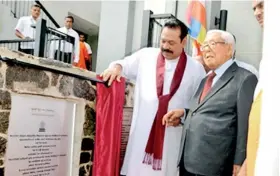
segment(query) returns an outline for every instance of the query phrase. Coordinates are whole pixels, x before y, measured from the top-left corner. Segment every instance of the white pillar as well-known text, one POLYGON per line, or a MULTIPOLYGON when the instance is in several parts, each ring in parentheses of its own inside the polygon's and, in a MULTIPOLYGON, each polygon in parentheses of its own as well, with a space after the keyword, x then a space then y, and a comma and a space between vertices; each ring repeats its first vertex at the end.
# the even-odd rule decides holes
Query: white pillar
POLYGON ((167 0, 144 0, 144 10, 149 10, 153 11, 154 14, 161 14, 165 13, 165 11, 166 1, 169 1, 167 0))
POLYGON ((110 63, 115 60, 121 59, 127 54, 131 52, 132 48, 132 44, 134 20, 135 1, 101 1, 101 7, 99 35, 97 56, 96 73, 100 73, 107 68, 110 63))

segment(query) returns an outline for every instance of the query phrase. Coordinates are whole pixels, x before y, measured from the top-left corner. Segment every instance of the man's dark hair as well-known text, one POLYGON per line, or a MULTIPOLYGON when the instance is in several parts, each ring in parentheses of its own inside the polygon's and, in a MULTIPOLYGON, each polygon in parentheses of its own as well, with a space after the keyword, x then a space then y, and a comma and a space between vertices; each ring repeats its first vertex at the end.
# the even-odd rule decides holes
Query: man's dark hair
POLYGON ((70 15, 69 15, 65 17, 65 19, 68 18, 72 20, 72 23, 74 23, 74 17, 70 15))
POLYGON ((173 19, 166 21, 163 27, 164 29, 165 27, 174 29, 179 28, 181 32, 180 37, 181 41, 186 37, 188 33, 188 29, 186 25, 184 23, 177 19, 173 19))
POLYGON ((80 35, 84 36, 86 42, 87 38, 87 35, 86 34, 81 32, 80 34, 79 32, 79 36, 82 36, 80 35))
POLYGON ((33 4, 31 8, 36 7, 41 9, 41 6, 38 4, 33 4))

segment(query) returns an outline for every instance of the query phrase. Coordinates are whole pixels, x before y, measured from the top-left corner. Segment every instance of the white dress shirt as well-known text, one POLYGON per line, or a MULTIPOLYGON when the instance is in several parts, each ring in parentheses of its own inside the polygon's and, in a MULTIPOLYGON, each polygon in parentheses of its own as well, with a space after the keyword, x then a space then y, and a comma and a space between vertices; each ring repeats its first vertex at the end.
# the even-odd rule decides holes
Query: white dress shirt
MULTIPOLYGON (((79 59, 80 47, 79 40, 79 36, 77 32, 71 28, 72 29, 68 29, 65 27, 61 27, 63 28, 56 29, 59 31, 75 38, 74 51, 74 62, 77 63, 78 63, 79 59)), ((62 51, 66 53, 72 53, 73 51, 73 45, 70 43, 69 42, 61 41, 60 47, 60 51, 62 51)), ((53 41, 55 42, 51 42, 50 52, 49 56, 50 58, 54 58, 55 49, 56 50, 58 50, 59 42, 57 41, 53 41)))
POLYGON ((89 55, 93 53, 92 52, 90 45, 88 43, 84 42, 88 53, 89 55))
MULTIPOLYGON (((229 59, 229 60, 224 63, 224 64, 219 67, 214 71, 216 74, 216 75, 213 80, 212 84, 212 88, 214 85, 224 73, 234 62, 232 59, 229 59)), ((206 74, 208 75, 213 71, 210 71, 206 74)))
MULTIPOLYGON (((36 29, 31 27, 32 25, 36 25, 36 20, 31 16, 24 16, 19 19, 17 24, 15 28, 15 30, 20 32, 24 37, 28 37, 32 39, 35 39, 36 33, 36 29)), ((24 43, 21 43, 21 48, 24 49, 34 49, 35 45, 35 43, 33 42, 28 42, 24 43)))

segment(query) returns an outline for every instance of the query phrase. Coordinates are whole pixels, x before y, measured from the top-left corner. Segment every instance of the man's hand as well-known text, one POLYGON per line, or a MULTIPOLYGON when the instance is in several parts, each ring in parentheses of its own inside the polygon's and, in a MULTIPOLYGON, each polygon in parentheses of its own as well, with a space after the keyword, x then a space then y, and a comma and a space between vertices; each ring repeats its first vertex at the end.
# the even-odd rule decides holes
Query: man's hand
POLYGON ((244 163, 243 163, 241 168, 240 169, 238 174, 236 175, 239 176, 246 176, 247 174, 247 163, 245 159, 244 163))
POLYGON ((119 83, 120 81, 122 70, 122 66, 118 64, 117 63, 114 67, 114 68, 107 69, 99 76, 103 77, 103 81, 105 81, 109 80, 108 85, 110 86, 114 80, 117 80, 119 83))
POLYGON ((181 117, 183 117, 185 110, 183 109, 178 109, 170 111, 165 115, 164 116, 162 120, 162 124, 165 125, 169 126, 173 126, 175 127, 179 125, 181 121, 181 117))
POLYGON ((232 176, 238 176, 241 166, 239 165, 234 165, 233 168, 233 172, 232 176))

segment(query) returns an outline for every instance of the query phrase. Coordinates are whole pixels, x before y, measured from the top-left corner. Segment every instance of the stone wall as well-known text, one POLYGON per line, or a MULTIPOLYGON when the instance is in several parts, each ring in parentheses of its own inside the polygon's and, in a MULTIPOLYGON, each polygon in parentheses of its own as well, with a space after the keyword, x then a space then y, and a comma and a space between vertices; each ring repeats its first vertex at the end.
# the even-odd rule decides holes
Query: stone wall
MULTIPOLYGON (((11 93, 27 94, 45 96, 54 97, 54 98, 74 100, 82 107, 77 115, 75 123, 75 135, 74 142, 75 140, 74 148, 73 175, 86 176, 90 176, 92 163, 95 125, 95 92, 96 87, 89 81, 87 81, 73 77, 42 70, 31 68, 33 67, 10 64, 5 63, 7 62, 0 61, 0 176, 4 175, 5 161, 4 159, 5 155, 7 139, 7 132, 9 125, 9 116, 11 108, 11 93)), ((23 61, 27 63, 31 63, 33 65, 42 65, 46 68, 53 68, 59 70, 66 71, 77 75, 81 75, 89 77, 95 77, 94 73, 74 68, 70 65, 35 57, 29 55, 25 55, 19 52, 11 51, 4 48, 0 48, 0 54, 2 58, 5 57, 12 59, 16 58, 19 61, 23 61)))
MULTIPOLYGON (((95 112, 96 86, 92 82, 77 78, 75 76, 96 77, 95 73, 84 70, 78 68, 74 68, 70 65, 55 61, 42 58, 38 58, 30 55, 26 55, 20 52, 7 50, 6 48, 0 48, 0 57, 23 62, 32 65, 12 64, 0 60, 0 176, 4 176, 5 162, 5 155, 7 139, 8 138, 7 134, 9 126, 9 119, 11 108, 11 93, 26 94, 44 96, 68 100, 73 100, 78 102, 80 109, 77 110, 77 114, 75 124, 74 147, 72 176, 92 176, 92 165, 94 149, 95 125, 96 114, 95 112), (68 73, 74 74, 74 76, 67 76, 67 74, 60 74, 56 71, 64 71, 68 73), (37 69, 32 66, 40 65, 44 67, 44 69, 37 69), (49 68, 57 70, 55 71, 47 71, 49 68)), ((133 94, 134 88, 133 84, 127 82, 125 94, 125 103, 124 107, 133 107, 133 94)))

